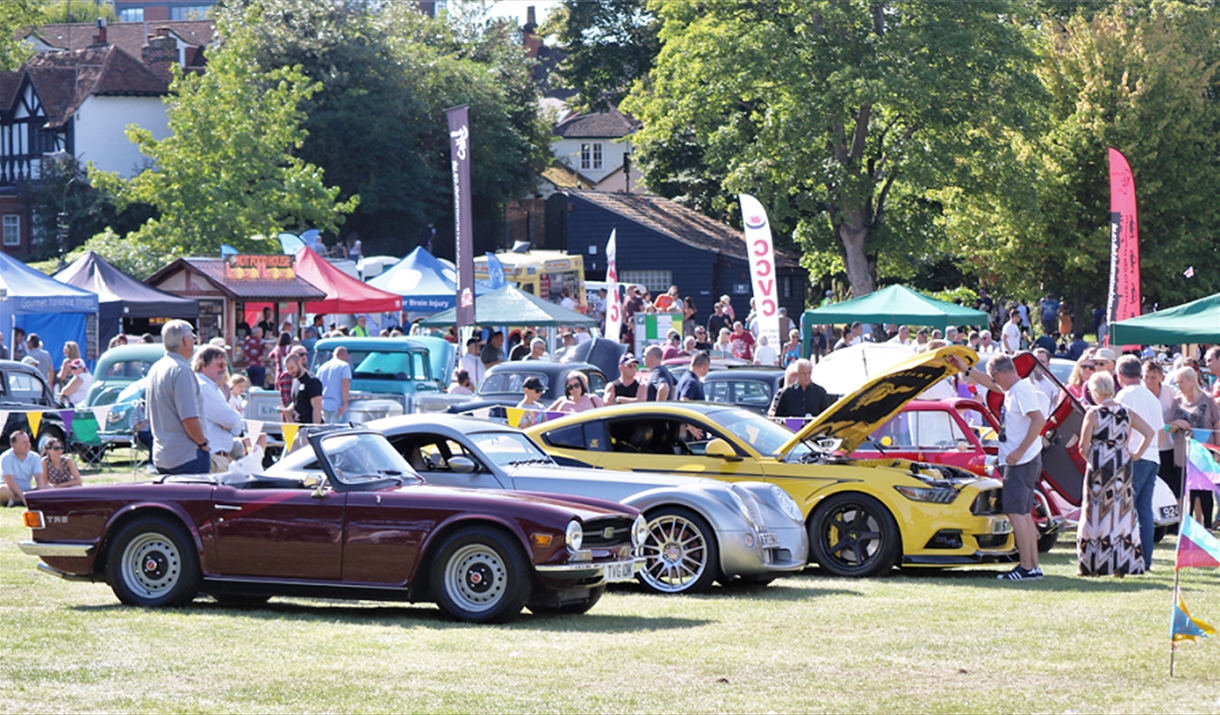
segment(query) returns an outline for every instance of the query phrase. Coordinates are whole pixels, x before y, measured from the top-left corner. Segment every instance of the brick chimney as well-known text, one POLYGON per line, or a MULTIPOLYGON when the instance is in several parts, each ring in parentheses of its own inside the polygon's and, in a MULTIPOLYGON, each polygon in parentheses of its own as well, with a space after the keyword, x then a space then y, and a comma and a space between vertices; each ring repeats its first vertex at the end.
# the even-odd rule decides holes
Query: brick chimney
POLYGON ((522 29, 523 40, 523 44, 527 51, 527 56, 531 58, 537 57, 539 50, 543 44, 542 39, 536 35, 537 24, 534 5, 527 8, 527 20, 522 29))
POLYGON ((170 35, 170 29, 166 27, 157 27, 154 35, 149 35, 147 43, 142 47, 141 56, 144 63, 160 78, 168 82, 172 79, 171 66, 178 61, 177 43, 170 35))
POLYGON ((96 22, 98 32, 93 38, 93 45, 104 45, 108 44, 107 35, 107 22, 105 18, 99 18, 96 22))

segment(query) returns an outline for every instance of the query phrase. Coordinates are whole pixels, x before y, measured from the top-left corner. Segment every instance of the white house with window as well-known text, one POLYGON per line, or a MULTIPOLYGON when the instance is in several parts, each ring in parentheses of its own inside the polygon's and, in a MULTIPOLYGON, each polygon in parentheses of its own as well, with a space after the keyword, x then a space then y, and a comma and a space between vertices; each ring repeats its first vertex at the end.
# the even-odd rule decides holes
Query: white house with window
POLYGON ((638 122, 614 109, 590 114, 569 114, 554 126, 553 154, 557 160, 599 191, 623 191, 626 187, 624 176, 625 165, 631 171, 631 191, 640 191, 642 175, 630 162, 632 145, 628 137, 640 126, 638 122))

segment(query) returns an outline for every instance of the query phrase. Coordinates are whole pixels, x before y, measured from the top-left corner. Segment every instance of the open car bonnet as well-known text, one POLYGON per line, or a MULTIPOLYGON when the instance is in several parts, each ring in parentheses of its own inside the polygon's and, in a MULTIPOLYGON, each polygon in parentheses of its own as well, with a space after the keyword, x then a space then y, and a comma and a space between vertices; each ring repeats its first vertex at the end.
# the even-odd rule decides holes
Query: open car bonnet
POLYGON ((950 346, 918 355, 894 366, 882 374, 866 382, 863 387, 839 400, 797 432, 795 436, 781 447, 778 453, 783 456, 805 440, 821 438, 836 438, 842 440, 841 450, 850 453, 858 449, 873 432, 899 412, 909 402, 915 399, 935 384, 956 372, 947 360, 947 356, 955 356, 971 367, 977 363, 978 357, 974 350, 963 346, 950 346))

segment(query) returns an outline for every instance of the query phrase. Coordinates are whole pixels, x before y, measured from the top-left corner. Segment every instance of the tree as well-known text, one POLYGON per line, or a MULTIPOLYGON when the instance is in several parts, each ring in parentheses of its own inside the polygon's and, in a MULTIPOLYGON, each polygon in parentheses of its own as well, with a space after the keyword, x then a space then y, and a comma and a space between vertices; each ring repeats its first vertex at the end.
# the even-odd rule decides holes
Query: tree
POLYGON ((599 2, 565 0, 553 9, 540 31, 541 36, 554 36, 566 55, 559 66, 559 74, 565 85, 576 90, 577 95, 570 104, 583 111, 598 111, 617 106, 630 90, 632 83, 647 76, 660 49, 658 34, 661 20, 648 9, 646 0, 606 0, 599 2))
POLYGON ((102 2, 95 0, 42 0, 43 12, 42 23, 93 23, 99 19, 104 19, 111 23, 119 20, 112 3, 102 2))
POLYGON ((1031 296, 1047 291, 1070 295, 1078 321, 1087 305, 1104 305, 1107 297, 1110 253, 1108 147, 1118 148, 1129 159, 1135 178, 1139 217, 1142 293, 1147 303, 1175 304, 1220 291, 1220 208, 1213 199, 1220 191, 1220 108, 1215 98, 1220 85, 1220 19, 1212 10, 1181 3, 1161 3, 1143 8, 1119 7, 1042 26, 1042 59, 1037 72, 1049 95, 1041 131, 1030 137, 1011 136, 1008 146, 991 158, 987 190, 946 196, 948 233, 978 256, 979 266, 1009 290, 1031 296), (1193 265, 1196 277, 1186 280, 1181 274, 1193 265))
POLYGON ((689 130, 702 151, 701 160, 724 178, 723 190, 760 194, 776 227, 791 228, 808 252, 837 251, 856 296, 871 292, 876 285, 878 255, 886 251, 895 256, 919 254, 935 236, 938 204, 925 199, 925 190, 961 179, 957 160, 990 137, 967 128, 1023 126, 1022 97, 1037 90, 1030 69, 1033 57, 1018 26, 1004 18, 1006 3, 883 2, 786 0, 746 4, 732 0, 673 0, 648 6, 661 17, 661 52, 647 81, 637 81, 622 107, 645 122, 636 138, 649 186, 674 180, 673 174, 661 174, 653 158, 658 145, 689 130))
POLYGON ((337 203, 338 188, 325 186, 322 170, 293 155, 306 138, 300 104, 319 90, 295 66, 264 70, 254 61, 255 39, 250 27, 259 23, 258 8, 252 8, 241 22, 218 22, 221 43, 210 53, 205 74, 184 74, 176 67, 170 97, 166 99, 170 136, 157 141, 147 129, 129 125, 127 135, 151 161, 151 167, 130 180, 89 167, 89 179, 96 188, 114 193, 121 208, 135 201, 150 204, 161 213, 126 238, 165 259, 188 254, 213 254, 226 242, 245 252, 257 250, 256 236, 272 236, 284 229, 310 226, 333 232, 358 202, 356 195, 337 203))
POLYGON ((0 3, 0 71, 9 71, 18 69, 33 53, 32 48, 22 39, 26 32, 34 28, 42 22, 42 0, 7 0, 0 3))
POLYGON ((440 18, 426 17, 410 3, 316 2, 309 0, 263 0, 231 3, 220 14, 239 18, 251 5, 262 9, 259 22, 251 28, 257 37, 256 61, 263 70, 296 66, 321 88, 302 104, 308 135, 294 155, 325 170, 327 178, 341 187, 341 197, 359 194, 361 202, 344 227, 361 232, 365 250, 409 251, 403 243, 430 224, 451 225, 452 198, 449 183, 448 133, 443 108, 470 103, 474 130, 472 193, 482 216, 496 215, 495 205, 533 188, 544 164, 548 133, 537 117, 537 92, 513 26, 468 13, 465 4, 440 18))

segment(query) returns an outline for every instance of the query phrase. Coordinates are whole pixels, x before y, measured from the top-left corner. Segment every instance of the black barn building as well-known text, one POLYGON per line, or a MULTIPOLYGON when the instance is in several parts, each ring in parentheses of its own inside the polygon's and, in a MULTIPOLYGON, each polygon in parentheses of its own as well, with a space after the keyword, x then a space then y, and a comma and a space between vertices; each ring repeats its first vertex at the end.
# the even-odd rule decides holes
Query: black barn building
MULTIPOLYGON (((606 268, 605 249, 611 230, 616 230, 617 268, 620 282, 646 285, 655 297, 672 285, 678 285, 680 296, 692 296, 700 323, 705 323, 718 296, 729 294, 736 315, 746 316, 752 291, 744 233, 662 197, 645 195, 572 190, 550 198, 548 209, 563 208, 556 199, 566 197, 565 235, 558 241, 548 234, 548 246, 583 256, 587 279, 604 280, 606 268)), ((805 310, 809 278, 807 270, 800 266, 796 254, 776 249, 778 300, 794 320, 805 310)))

